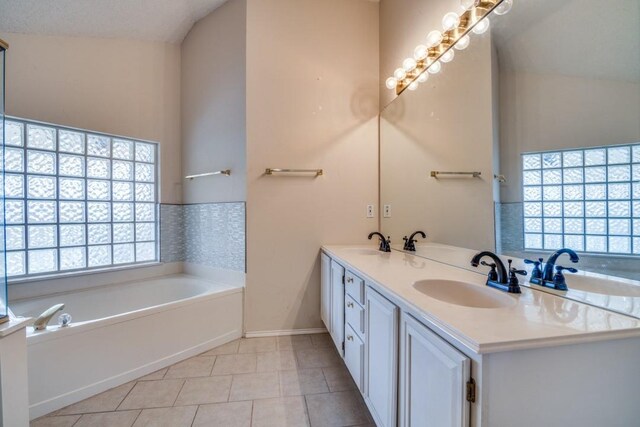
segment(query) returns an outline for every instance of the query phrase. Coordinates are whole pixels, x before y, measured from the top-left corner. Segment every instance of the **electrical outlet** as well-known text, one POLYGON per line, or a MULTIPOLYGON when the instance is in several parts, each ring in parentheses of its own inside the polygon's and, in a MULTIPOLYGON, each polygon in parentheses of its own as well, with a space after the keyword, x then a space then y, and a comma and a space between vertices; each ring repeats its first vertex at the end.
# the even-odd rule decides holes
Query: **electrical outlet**
POLYGON ((385 218, 391 218, 391 206, 390 204, 386 204, 384 205, 383 216, 385 218))
POLYGON ((370 204, 368 205, 367 206, 367 218, 374 218, 375 216, 375 212, 374 205, 370 204))

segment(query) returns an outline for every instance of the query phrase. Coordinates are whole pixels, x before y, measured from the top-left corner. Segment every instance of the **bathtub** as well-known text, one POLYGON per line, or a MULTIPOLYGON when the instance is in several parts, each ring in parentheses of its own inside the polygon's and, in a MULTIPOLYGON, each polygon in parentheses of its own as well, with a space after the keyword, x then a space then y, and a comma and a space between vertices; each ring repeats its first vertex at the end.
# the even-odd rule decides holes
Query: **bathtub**
POLYGON ((66 327, 58 327, 56 313, 46 331, 36 331, 31 327, 27 328, 30 418, 33 419, 220 345, 240 337, 242 333, 242 286, 205 280, 183 274, 126 283, 96 287, 89 289, 15 301, 10 304, 15 315, 36 317, 47 308, 59 303, 65 303, 64 311, 72 316, 72 323, 66 327))

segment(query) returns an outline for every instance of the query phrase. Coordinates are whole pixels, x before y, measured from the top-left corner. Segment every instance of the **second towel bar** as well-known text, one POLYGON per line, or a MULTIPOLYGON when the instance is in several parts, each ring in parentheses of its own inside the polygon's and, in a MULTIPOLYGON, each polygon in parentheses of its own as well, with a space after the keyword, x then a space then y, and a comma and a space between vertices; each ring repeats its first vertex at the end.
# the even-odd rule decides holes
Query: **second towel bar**
POLYGON ((272 168, 268 168, 264 171, 266 175, 272 175, 276 173, 312 173, 316 175, 316 176, 320 176, 323 175, 323 169, 292 169, 272 168))

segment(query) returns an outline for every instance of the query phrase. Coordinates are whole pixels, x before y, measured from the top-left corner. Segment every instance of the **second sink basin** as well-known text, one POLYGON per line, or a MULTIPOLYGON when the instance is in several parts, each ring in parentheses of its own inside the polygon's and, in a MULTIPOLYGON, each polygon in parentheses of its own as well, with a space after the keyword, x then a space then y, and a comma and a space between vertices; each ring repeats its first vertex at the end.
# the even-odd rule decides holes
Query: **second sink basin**
POLYGON ((346 248, 348 249, 343 249, 345 250, 356 254, 363 255, 379 255, 387 253, 376 249, 362 248, 346 248))
POLYGON ((496 290, 464 282, 449 280, 424 280, 413 283, 413 287, 420 292, 428 296, 447 303, 463 306, 477 308, 503 308, 512 306, 516 304, 515 298, 511 297, 496 290))

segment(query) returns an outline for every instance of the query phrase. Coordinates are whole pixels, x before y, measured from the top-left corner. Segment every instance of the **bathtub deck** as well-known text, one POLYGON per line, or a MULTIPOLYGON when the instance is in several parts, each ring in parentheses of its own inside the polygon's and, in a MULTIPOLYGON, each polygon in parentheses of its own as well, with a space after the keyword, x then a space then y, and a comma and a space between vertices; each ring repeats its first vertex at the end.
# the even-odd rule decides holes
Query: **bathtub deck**
POLYGON ((334 349, 328 334, 243 339, 237 340, 62 409, 32 422, 31 426, 44 427, 85 426, 106 425, 116 427, 122 426, 165 425, 174 427, 189 426, 318 426, 322 425, 345 426, 374 426, 372 419, 342 360, 334 349))

